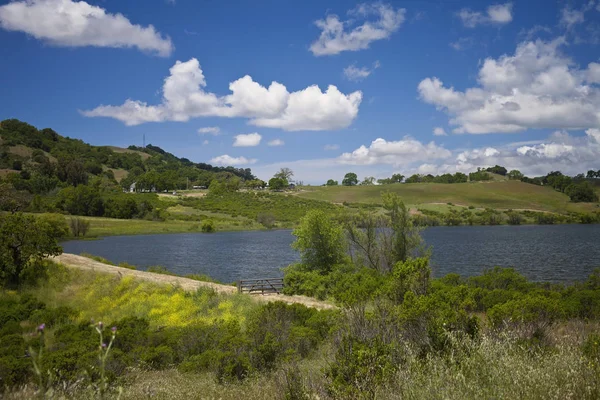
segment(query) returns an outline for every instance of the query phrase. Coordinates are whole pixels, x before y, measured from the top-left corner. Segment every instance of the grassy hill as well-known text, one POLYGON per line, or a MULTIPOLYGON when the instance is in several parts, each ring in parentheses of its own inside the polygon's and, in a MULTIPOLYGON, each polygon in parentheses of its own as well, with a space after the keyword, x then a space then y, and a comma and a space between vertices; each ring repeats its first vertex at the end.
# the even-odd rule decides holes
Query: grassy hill
POLYGON ((373 186, 354 186, 304 187, 298 196, 311 199, 328 201, 336 203, 367 203, 378 204, 381 200, 381 192, 390 191, 398 194, 405 202, 414 208, 426 205, 451 203, 464 206, 473 206, 477 208, 516 209, 538 210, 562 213, 571 212, 586 212, 598 210, 598 203, 572 203, 566 195, 546 186, 539 186, 518 181, 495 180, 486 182, 475 182, 451 184, 425 183, 381 185, 373 186))

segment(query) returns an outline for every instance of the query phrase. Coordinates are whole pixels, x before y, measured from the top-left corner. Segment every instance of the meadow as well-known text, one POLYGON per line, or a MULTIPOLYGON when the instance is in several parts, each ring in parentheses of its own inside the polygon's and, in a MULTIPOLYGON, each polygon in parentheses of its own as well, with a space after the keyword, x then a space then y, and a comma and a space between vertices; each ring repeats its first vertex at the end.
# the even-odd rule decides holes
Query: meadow
POLYGON ((512 180, 475 182, 448 184, 436 183, 424 183, 383 185, 310 187, 303 187, 298 196, 303 198, 326 201, 337 203, 366 203, 379 204, 381 191, 389 191, 399 195, 410 208, 418 208, 426 205, 450 203, 468 207, 483 208, 545 211, 558 213, 577 212, 590 212, 598 210, 598 203, 571 203, 569 197, 549 187, 534 185, 512 180))

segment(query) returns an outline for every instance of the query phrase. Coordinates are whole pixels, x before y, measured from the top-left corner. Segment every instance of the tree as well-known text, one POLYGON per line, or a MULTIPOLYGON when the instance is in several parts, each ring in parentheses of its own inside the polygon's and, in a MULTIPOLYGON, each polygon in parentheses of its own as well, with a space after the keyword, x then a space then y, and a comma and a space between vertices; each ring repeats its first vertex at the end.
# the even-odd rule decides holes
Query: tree
POLYGON ((598 201, 598 197, 595 192, 593 186, 589 182, 585 181, 583 182, 570 184, 565 190, 565 194, 567 194, 573 202, 594 202, 598 201))
POLYGON ((344 178, 342 182, 342 185, 347 186, 353 186, 358 184, 358 178, 356 174, 351 172, 346 174, 345 174, 344 178))
POLYGON ((395 173, 397 174, 392 174, 391 178, 391 182, 394 183, 401 183, 405 176, 399 173, 395 173))
POLYGON ((364 185, 373 185, 375 180, 375 178, 373 177, 365 177, 363 181, 359 184, 364 185))
POLYGON ((282 178, 276 177, 274 177, 269 180, 269 189, 272 190, 282 190, 289 186, 289 184, 287 180, 282 178))
POLYGON ((0 278, 5 283, 11 286, 15 286, 21 283, 29 268, 34 267, 45 257, 57 255, 62 253, 62 249, 58 244, 58 240, 68 234, 68 227, 63 217, 59 215, 44 217, 37 217, 20 213, 0 215, 0 278))
POLYGON ((504 167, 497 165, 493 166, 495 167, 491 167, 487 168, 487 171, 493 173, 498 174, 504 176, 507 174, 507 169, 504 167))
POLYGON ((510 170, 512 171, 508 172, 507 177, 511 180, 519 180, 523 179, 524 175, 518 170, 510 170))
POLYGON ((294 174, 292 170, 289 168, 284 168, 286 167, 282 168, 273 176, 276 178, 283 179, 289 182, 291 178, 292 178, 294 174))
POLYGON ((334 266, 341 264, 345 261, 345 249, 343 237, 343 231, 340 225, 336 223, 322 210, 310 210, 302 219, 299 226, 293 231, 293 235, 296 236, 296 240, 291 246, 300 252, 302 265, 305 270, 318 272, 322 274, 326 274, 332 271, 334 266))
POLYGON ((422 246, 422 240, 419 228, 414 226, 410 218, 409 211, 398 195, 391 193, 382 193, 383 206, 389 219, 392 236, 390 242, 390 252, 392 259, 392 265, 400 261, 404 262, 415 254, 412 254, 422 246))
POLYGON ((326 184, 326 186, 336 186, 338 185, 338 181, 331 179, 329 179, 326 184))

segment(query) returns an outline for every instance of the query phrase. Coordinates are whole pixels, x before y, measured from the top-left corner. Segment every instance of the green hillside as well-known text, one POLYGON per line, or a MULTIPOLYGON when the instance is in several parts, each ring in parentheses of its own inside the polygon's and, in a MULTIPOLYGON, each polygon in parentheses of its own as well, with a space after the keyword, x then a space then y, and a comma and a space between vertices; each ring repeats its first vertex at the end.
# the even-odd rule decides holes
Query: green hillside
POLYGON ((567 195, 547 186, 540 186, 511 180, 495 181, 448 184, 426 183, 354 186, 304 187, 298 196, 311 199, 328 201, 336 203, 379 203, 381 198, 381 192, 390 191, 399 194, 404 202, 416 208, 424 205, 453 203, 454 205, 471 206, 478 208, 513 209, 536 210, 562 213, 571 212, 587 212, 599 210, 598 203, 572 203, 567 195))

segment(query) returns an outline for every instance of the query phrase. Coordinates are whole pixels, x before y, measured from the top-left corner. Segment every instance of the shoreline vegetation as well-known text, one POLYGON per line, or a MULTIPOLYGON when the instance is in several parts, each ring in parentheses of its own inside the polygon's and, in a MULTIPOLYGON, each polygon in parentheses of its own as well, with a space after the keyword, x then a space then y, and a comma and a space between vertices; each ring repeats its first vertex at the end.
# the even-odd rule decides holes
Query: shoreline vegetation
POLYGON ((20 399, 36 397, 127 399, 160 398, 192 398, 200 394, 225 399, 251 398, 298 399, 375 399, 379 398, 450 399, 474 398, 525 399, 599 398, 600 383, 600 269, 586 280, 569 285, 530 282, 511 268, 496 268, 466 279, 454 273, 437 279, 431 278, 427 250, 421 247, 420 229, 411 223, 407 207, 394 194, 383 197, 383 214, 361 212, 340 221, 321 209, 308 212, 294 232, 301 261, 285 270, 286 294, 313 296, 301 298, 315 303, 288 304, 276 296, 254 297, 236 292, 236 287, 177 277, 158 267, 152 272, 136 271, 131 265, 111 266, 96 257, 61 254, 56 241, 69 229, 55 218, 42 220, 18 213, 1 216, 2 246, 8 245, 7 237, 26 237, 28 242, 18 258, 2 258, 4 284, 0 292, 0 373, 3 399, 20 399), (323 309, 315 305, 333 303, 336 307, 323 309), (62 265, 44 257, 52 253, 62 265))

